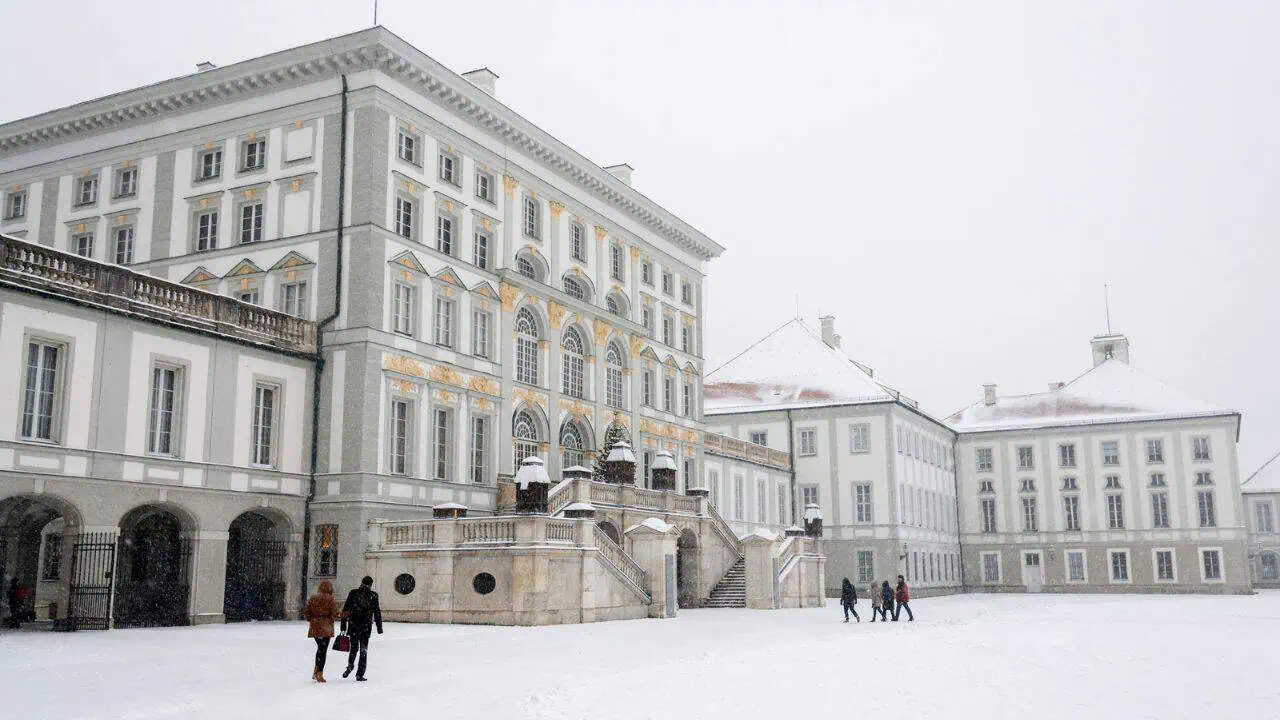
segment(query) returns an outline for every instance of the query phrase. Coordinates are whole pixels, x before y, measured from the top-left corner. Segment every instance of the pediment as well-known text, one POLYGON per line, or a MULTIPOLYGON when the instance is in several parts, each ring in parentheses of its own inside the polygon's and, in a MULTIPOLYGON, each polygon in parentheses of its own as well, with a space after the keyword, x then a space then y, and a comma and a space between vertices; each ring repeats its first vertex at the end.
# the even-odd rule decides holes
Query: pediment
POLYGON ((390 262, 400 266, 411 271, 425 275, 429 273, 417 258, 415 254, 411 251, 406 250, 392 258, 390 262))
POLYGON ((246 257, 238 263, 227 273, 225 277, 239 277, 260 274, 264 272, 258 265, 246 257))
POLYGON ((215 275, 204 266, 199 266, 190 273, 182 281, 183 284, 200 284, 219 279, 219 277, 215 275))
POLYGON ((274 265, 272 266, 272 270, 290 269, 308 265, 314 265, 313 261, 295 251, 290 251, 287 255, 274 265))

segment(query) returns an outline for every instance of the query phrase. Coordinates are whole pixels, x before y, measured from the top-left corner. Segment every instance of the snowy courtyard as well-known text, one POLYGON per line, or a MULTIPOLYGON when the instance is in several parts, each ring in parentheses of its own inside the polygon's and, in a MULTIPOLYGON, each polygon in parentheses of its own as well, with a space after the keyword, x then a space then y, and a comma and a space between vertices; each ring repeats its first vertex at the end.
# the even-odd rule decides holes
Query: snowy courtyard
POLYGON ((823 610, 683 610, 678 618, 534 628, 391 624, 372 641, 368 684, 340 678, 346 655, 330 653, 326 686, 310 682, 313 647, 303 623, 269 623, 64 634, 27 632, 0 636, 0 693, 7 718, 340 718, 778 718, 782 717, 917 718, 1251 718, 1280 717, 1280 686, 1275 681, 1275 638, 1280 637, 1280 592, 1221 597, 969 595, 913 601, 916 623, 870 624, 866 600, 858 601, 863 623, 842 624, 835 603, 823 610))

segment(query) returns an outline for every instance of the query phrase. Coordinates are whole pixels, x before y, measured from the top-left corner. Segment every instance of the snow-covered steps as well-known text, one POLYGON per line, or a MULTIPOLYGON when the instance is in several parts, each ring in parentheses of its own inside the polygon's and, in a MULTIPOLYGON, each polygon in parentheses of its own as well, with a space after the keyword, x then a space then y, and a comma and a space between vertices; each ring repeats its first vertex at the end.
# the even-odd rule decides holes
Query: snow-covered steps
POLYGON ((704 605, 708 608, 746 608, 746 590, 745 559, 739 559, 725 574, 721 580, 713 589, 704 605))

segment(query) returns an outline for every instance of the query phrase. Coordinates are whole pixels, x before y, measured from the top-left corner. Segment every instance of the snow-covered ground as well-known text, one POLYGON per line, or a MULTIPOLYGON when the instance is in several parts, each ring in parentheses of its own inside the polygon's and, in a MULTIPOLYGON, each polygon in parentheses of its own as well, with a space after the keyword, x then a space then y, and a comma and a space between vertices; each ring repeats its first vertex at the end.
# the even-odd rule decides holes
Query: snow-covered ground
POLYGON ((541 628, 515 628, 388 624, 384 635, 373 637, 368 684, 339 678, 346 655, 330 654, 327 686, 310 682, 312 645, 301 622, 73 633, 0 634, 0 715, 27 720, 38 718, 465 718, 948 718, 1280 718, 1280 692, 1275 661, 1280 635, 1280 592, 1246 597, 1044 596, 967 596, 917 600, 915 623, 869 624, 866 601, 859 602, 863 623, 840 624, 838 608, 775 611, 719 610, 684 611, 674 620, 646 620, 541 628))

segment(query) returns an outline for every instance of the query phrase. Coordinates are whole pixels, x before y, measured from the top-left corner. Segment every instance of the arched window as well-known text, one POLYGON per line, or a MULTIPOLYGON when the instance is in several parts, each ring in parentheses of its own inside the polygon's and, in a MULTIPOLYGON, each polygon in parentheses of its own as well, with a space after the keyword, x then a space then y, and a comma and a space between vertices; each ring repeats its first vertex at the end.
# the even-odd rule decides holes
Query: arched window
POLYGON ((526 457, 538 455, 538 439, 537 424, 529 413, 521 410, 515 417, 513 424, 514 464, 517 468, 526 457))
POLYGON ((610 296, 606 298, 606 305, 607 311, 611 314, 618 316, 622 315, 620 308, 614 297, 610 296))
POLYGON ((538 364, 538 342, 539 336, 538 323, 531 310, 523 307, 516 316, 516 381, 536 386, 539 377, 538 364))
POLYGON ((629 311, 627 302, 625 297, 616 292, 612 292, 606 298, 606 308, 609 313, 620 317, 629 318, 629 311))
POLYGON ((610 343, 607 349, 606 356, 606 404, 616 408, 624 408, 623 379, 623 362, 622 355, 616 344, 610 343))
POLYGON ((522 256, 517 258, 516 264, 518 273, 528 278, 538 280, 538 275, 536 269, 533 263, 529 258, 522 256))
POLYGON ((584 442, 583 435, 576 423, 569 421, 564 424, 561 430, 560 441, 562 456, 562 468, 585 465, 584 442))
POLYGON ((581 300, 585 300, 585 293, 581 285, 574 279, 566 277, 564 280, 564 292, 572 297, 581 300))
POLYGON ((566 331, 562 342, 563 356, 563 372, 562 393, 575 398, 584 398, 584 344, 576 328, 571 327, 566 331))

